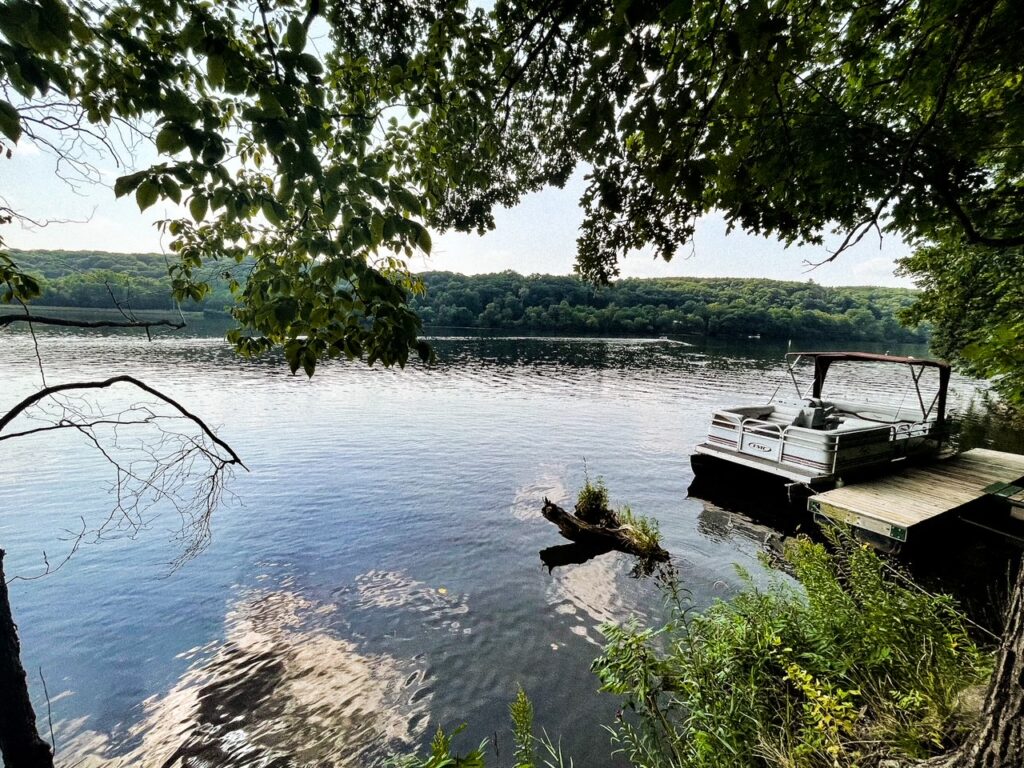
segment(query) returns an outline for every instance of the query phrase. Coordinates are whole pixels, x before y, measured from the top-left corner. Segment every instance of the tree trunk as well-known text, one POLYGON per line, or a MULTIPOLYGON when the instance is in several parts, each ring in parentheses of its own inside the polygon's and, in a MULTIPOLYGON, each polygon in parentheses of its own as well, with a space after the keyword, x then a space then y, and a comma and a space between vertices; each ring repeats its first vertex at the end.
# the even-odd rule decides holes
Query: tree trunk
POLYGON ((1009 606, 1006 625, 992 678, 979 723, 961 748, 928 764, 937 768, 1021 768, 1024 764, 1024 566, 1018 572, 1016 583, 1009 606))
POLYGON ((28 692, 27 676, 20 659, 20 645, 11 610, 3 567, 4 550, 0 550, 0 752, 7 768, 53 768, 52 748, 40 738, 36 729, 36 720, 28 692))

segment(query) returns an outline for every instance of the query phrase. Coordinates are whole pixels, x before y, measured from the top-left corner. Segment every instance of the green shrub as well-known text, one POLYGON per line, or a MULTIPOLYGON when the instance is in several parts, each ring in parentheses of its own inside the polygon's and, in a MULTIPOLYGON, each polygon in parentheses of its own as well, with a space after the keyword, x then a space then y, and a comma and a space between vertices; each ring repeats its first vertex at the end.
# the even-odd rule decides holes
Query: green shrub
POLYGON ((587 475, 584 484, 579 491, 575 508, 575 513, 580 519, 593 524, 599 524, 610 515, 609 502, 609 494, 603 478, 598 477, 593 483, 587 475))
POLYGON ((629 506, 624 506, 616 514, 620 527, 627 528, 630 539, 641 553, 653 553, 661 550, 661 536, 658 524, 655 519, 634 514, 629 506))
POLYGON ((462 726, 449 734, 439 727, 432 740, 428 754, 424 756, 406 756, 393 758, 386 763, 391 768, 485 768, 486 764, 485 759, 486 740, 465 756, 459 756, 453 752, 452 743, 453 737, 459 734, 466 726, 462 726))
POLYGON ((966 727, 957 696, 966 688, 986 681, 991 659, 973 643, 951 598, 929 595, 898 578, 874 552, 833 535, 835 554, 807 540, 794 541, 785 552, 803 589, 777 581, 765 591, 749 582, 740 594, 697 615, 678 608, 671 621, 660 629, 640 629, 634 624, 604 627, 608 645, 594 666, 605 690, 626 697, 627 708, 637 714, 620 719, 613 730, 613 739, 635 766, 693 768, 850 768, 869 765, 883 755, 917 759, 944 750, 960 740, 966 727))
POLYGON ((534 712, 533 707, 522 687, 519 686, 516 697, 509 706, 509 712, 513 727, 514 761, 515 768, 532 768, 536 765, 533 728, 534 712))

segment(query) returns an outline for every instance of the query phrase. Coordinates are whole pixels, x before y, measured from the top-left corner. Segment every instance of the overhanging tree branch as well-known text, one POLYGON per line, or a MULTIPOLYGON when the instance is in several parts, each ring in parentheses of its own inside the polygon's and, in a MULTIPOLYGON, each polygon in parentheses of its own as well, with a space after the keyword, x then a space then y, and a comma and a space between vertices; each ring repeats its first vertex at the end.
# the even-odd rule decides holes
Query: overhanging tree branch
POLYGON ((33 324, 83 328, 140 328, 147 329, 157 327, 168 327, 174 329, 181 329, 186 327, 186 323, 167 320, 151 321, 128 320, 122 321, 96 321, 74 320, 47 316, 9 314, 0 316, 0 328, 18 322, 28 322, 33 324))
POLYGON ((75 382, 45 387, 28 396, 0 417, 0 441, 8 438, 2 434, 7 425, 29 408, 43 400, 63 392, 87 390, 105 389, 119 383, 130 384, 171 406, 183 416, 197 425, 208 438, 228 454, 229 458, 222 461, 226 464, 237 465, 248 471, 246 466, 228 443, 219 438, 202 419, 189 411, 174 399, 130 375, 119 375, 100 381, 75 382))

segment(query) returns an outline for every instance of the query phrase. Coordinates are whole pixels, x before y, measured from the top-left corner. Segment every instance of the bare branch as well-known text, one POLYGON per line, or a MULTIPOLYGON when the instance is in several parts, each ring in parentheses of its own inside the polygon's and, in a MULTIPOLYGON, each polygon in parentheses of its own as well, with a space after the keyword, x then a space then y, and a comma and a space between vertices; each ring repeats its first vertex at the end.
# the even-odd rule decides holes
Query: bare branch
POLYGON ((78 550, 87 535, 88 527, 84 517, 80 517, 82 524, 81 531, 75 532, 65 529, 65 532, 69 534, 68 540, 72 541, 72 546, 61 560, 55 566, 51 563, 45 549, 42 553, 44 568, 41 572, 31 576, 16 575, 6 580, 6 584, 18 581, 33 581, 44 577, 61 569, 73 556, 78 550))
POLYGON ((22 400, 0 418, 0 441, 59 430, 73 430, 79 433, 115 471, 109 490, 115 501, 103 520, 87 524, 83 518, 81 531, 67 531, 71 547, 63 559, 54 564, 44 551, 42 573, 14 578, 28 579, 42 577, 62 567, 85 541, 91 543, 113 536, 134 537, 157 518, 150 511, 158 504, 169 504, 179 515, 180 527, 173 537, 183 548, 171 564, 174 568, 204 549, 210 539, 212 514, 221 503, 231 469, 236 465, 248 469, 233 449, 201 419, 172 398, 132 376, 122 375, 99 381, 76 382, 45 387, 22 400), (119 383, 129 384, 158 400, 160 405, 142 402, 111 410, 77 393, 105 389, 119 383), (15 431, 8 428, 18 417, 45 422, 40 426, 15 431), (184 420, 196 429, 183 429, 170 426, 173 422, 184 420), (162 406, 169 406, 173 412, 165 412, 162 406), (131 435, 122 434, 131 427, 131 435))
POLYGON ((214 433, 203 420, 186 409, 177 401, 138 379, 129 375, 119 375, 100 381, 75 382, 45 387, 27 397, 0 417, 0 440, 6 439, 2 432, 12 421, 36 403, 59 393, 71 391, 105 389, 119 383, 130 384, 171 406, 183 416, 197 425, 207 437, 229 455, 230 460, 225 460, 225 464, 235 464, 249 470, 231 447, 214 433))
POLYGON ((129 320, 123 321, 96 321, 74 320, 45 316, 8 314, 10 315, 0 315, 0 328, 16 322, 28 322, 43 325, 83 328, 143 328, 147 329, 161 326, 179 329, 186 327, 186 322, 176 322, 168 320, 150 321, 129 320))
POLYGON ((16 299, 23 309, 25 317, 23 318, 28 324, 29 330, 33 344, 42 386, 46 387, 47 383, 41 354, 30 311, 26 303, 20 298, 16 299))

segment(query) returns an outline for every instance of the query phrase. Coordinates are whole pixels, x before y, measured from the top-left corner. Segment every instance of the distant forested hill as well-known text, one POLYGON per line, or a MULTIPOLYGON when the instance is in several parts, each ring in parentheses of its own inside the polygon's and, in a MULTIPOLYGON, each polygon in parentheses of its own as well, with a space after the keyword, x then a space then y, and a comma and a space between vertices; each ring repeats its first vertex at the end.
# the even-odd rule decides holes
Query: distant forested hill
POLYGON ((916 342, 927 340, 927 329, 907 329, 899 324, 895 313, 915 302, 916 292, 907 289, 868 287, 825 287, 809 282, 786 282, 757 279, 707 278, 624 279, 608 287, 596 287, 569 276, 534 275, 525 277, 513 272, 472 276, 443 272, 423 273, 427 291, 414 299, 413 305, 427 325, 514 328, 541 331, 600 333, 663 334, 673 333, 730 336, 760 334, 764 337, 786 338, 916 342))
MULTIPOLYGON (((759 334, 763 337, 904 342, 926 341, 927 329, 902 328, 896 313, 914 302, 917 293, 906 289, 867 287, 825 287, 812 283, 730 278, 625 279, 607 287, 596 287, 571 276, 521 275, 509 271, 495 274, 470 276, 446 272, 422 273, 428 291, 411 302, 427 325, 570 333, 689 334, 731 336, 759 334)), ((12 254, 17 262, 42 278, 44 294, 38 303, 51 306, 112 307, 111 293, 137 309, 168 309, 172 307, 166 258, 158 254, 125 254, 60 251, 19 251, 12 254)), ((200 304, 188 303, 182 308, 222 311, 233 301, 223 280, 213 272, 214 293, 200 304)))
MULTIPOLYGON (((35 251, 10 251, 17 263, 28 271, 42 278, 43 295, 35 303, 47 306, 109 308, 115 306, 112 296, 135 309, 171 309, 175 307, 171 294, 167 256, 150 253, 117 253, 90 251, 35 251)), ((202 303, 189 301, 182 304, 184 311, 209 310, 222 311, 233 302, 226 284, 215 269, 209 272, 213 291, 202 303)), ((239 265, 226 265, 238 270, 239 265)))

